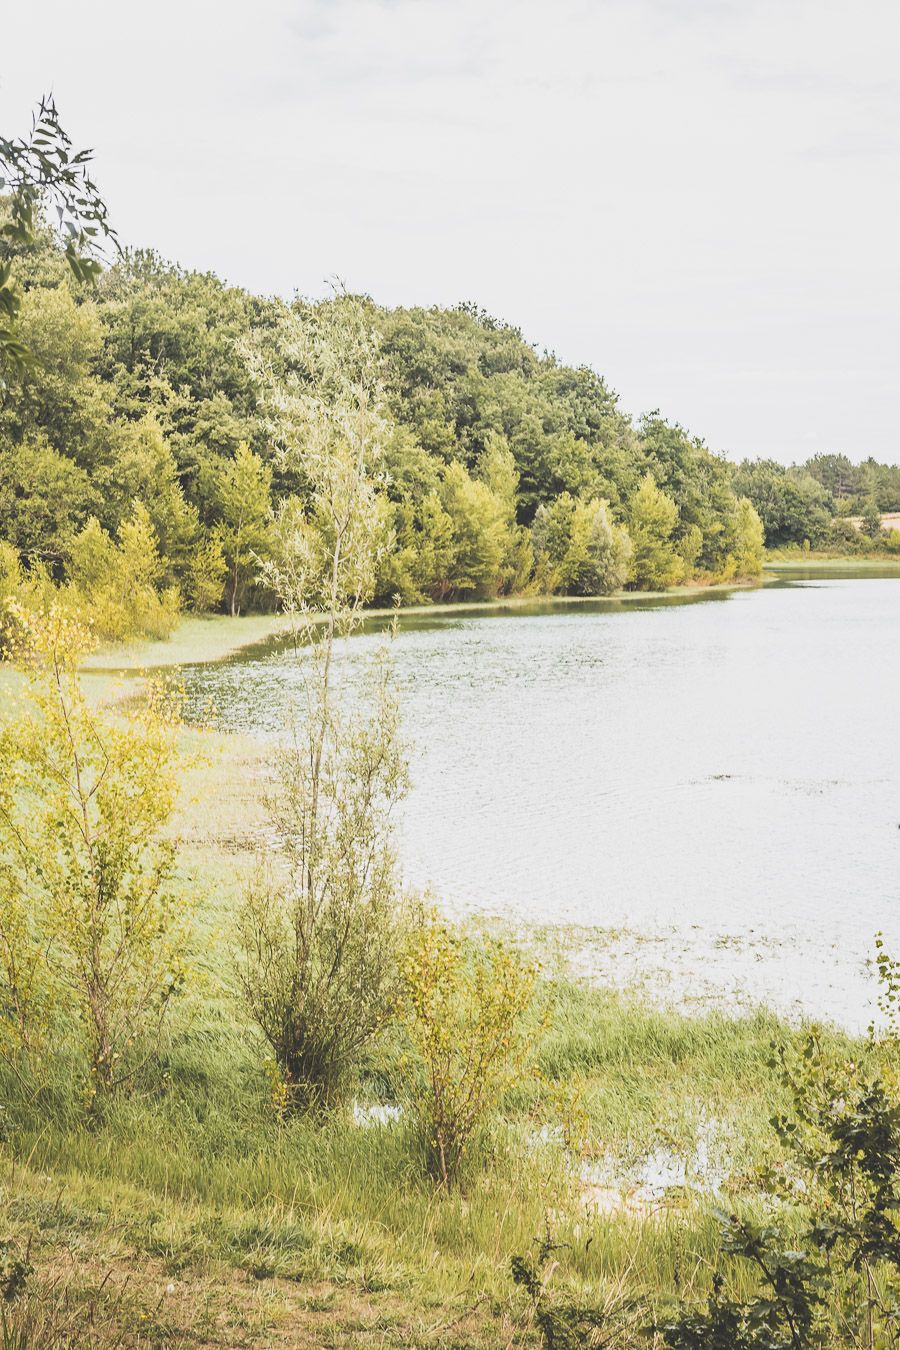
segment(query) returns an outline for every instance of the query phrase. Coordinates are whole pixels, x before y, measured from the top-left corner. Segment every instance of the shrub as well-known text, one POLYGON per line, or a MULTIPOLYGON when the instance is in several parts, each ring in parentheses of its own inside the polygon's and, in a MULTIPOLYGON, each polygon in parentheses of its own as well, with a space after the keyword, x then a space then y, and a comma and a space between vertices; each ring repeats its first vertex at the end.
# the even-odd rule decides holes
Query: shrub
POLYGON ((414 1053, 408 1064, 408 1108, 418 1130, 429 1174, 446 1186, 456 1181, 465 1151, 490 1110, 529 1060, 534 1044, 534 1025, 527 1017, 533 998, 538 970, 513 947, 493 938, 473 946, 456 933, 434 912, 422 915, 409 937, 403 965, 404 995, 402 1004, 404 1021, 414 1053))
POLYGON ((727 1279, 717 1272, 706 1309, 682 1309, 661 1328, 664 1343, 676 1350, 699 1350, 720 1345, 743 1350, 802 1350, 806 1347, 833 1344, 865 1350, 897 1345, 900 1338, 900 1229, 896 1217, 900 1208, 900 1111, 889 1099, 879 1078, 869 1078, 855 1062, 836 1061, 825 1054, 815 1029, 778 1054, 791 1099, 791 1107, 772 1122, 788 1153, 788 1171, 763 1177, 767 1190, 792 1206, 799 1224, 751 1222, 736 1215, 723 1215, 721 1253, 732 1261, 751 1263, 760 1288, 752 1298, 731 1298, 727 1279))
POLYGON ((764 531, 761 519, 748 498, 741 497, 729 522, 728 535, 728 570, 736 577, 757 577, 762 569, 764 554, 764 531))
POLYGON ((533 532, 538 585, 545 589, 579 595, 607 595, 620 588, 628 578, 631 544, 626 527, 613 524, 608 502, 595 498, 585 501, 575 499, 568 493, 563 493, 548 506, 540 505, 535 517, 533 532))
POLYGON ((631 502, 629 524, 632 547, 631 573, 633 584, 637 589, 664 589, 684 579, 687 568, 685 560, 679 553, 674 536, 679 517, 678 507, 674 499, 659 488, 650 473, 644 476, 631 502))
POLYGON ((95 633, 100 639, 121 641, 137 635, 158 638, 168 637, 177 623, 180 609, 180 595, 174 587, 158 590, 161 566, 156 534, 148 512, 141 502, 136 502, 131 517, 120 526, 118 543, 92 517, 73 541, 68 572, 67 598, 72 607, 89 610, 95 633))
POLYGON ((200 613, 208 613, 217 610, 222 600, 226 570, 226 564, 220 540, 214 535, 210 535, 195 549, 187 581, 187 596, 191 609, 200 613))
POLYGON ((0 658, 4 655, 7 646, 15 641, 21 626, 20 617, 22 612, 40 611, 50 604, 57 593, 51 578, 44 565, 36 561, 29 569, 23 567, 16 549, 7 542, 0 540, 0 658))
POLYGON ((383 671, 370 720, 328 715, 328 738, 317 761, 306 737, 279 755, 279 785, 268 807, 280 849, 247 895, 238 926, 242 957, 238 975, 244 1000, 271 1048, 282 1076, 284 1108, 327 1107, 336 1101, 363 1048, 392 1018, 397 996, 400 895, 395 873, 391 823, 392 810, 406 788, 406 766, 397 736, 398 714, 383 671))
POLYGON ((511 1259, 512 1281, 523 1290, 528 1300, 529 1321, 538 1329, 544 1350, 576 1350, 580 1347, 610 1345, 614 1331, 621 1330, 622 1314, 627 1306, 621 1299, 612 1298, 602 1306, 583 1305, 567 1295, 553 1295, 549 1284, 556 1264, 554 1254, 557 1248, 548 1233, 539 1243, 536 1258, 516 1256, 511 1259))
POLYGON ((174 847, 160 836, 173 811, 177 788, 175 771, 178 701, 155 687, 142 708, 114 721, 92 711, 80 687, 77 664, 90 645, 88 630, 69 614, 54 608, 41 617, 23 618, 20 659, 27 683, 16 717, 4 727, 0 739, 0 1050, 14 1066, 23 1054, 38 1066, 54 1032, 65 1025, 66 1040, 85 1052, 93 1096, 107 1094, 132 1075, 149 1052, 184 975, 184 907, 173 890, 174 847))

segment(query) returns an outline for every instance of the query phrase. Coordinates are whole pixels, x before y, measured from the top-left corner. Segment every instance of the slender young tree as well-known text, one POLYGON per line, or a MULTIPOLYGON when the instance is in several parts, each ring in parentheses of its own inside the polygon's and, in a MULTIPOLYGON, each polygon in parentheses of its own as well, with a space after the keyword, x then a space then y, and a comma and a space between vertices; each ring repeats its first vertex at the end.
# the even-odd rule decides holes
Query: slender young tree
POLYGON ((219 518, 218 535, 227 567, 229 608, 232 616, 240 614, 243 593, 249 581, 258 569, 260 557, 265 553, 268 539, 271 504, 271 470, 250 448, 245 441, 238 445, 234 458, 223 466, 217 476, 216 495, 219 518))
POLYGON ((398 893, 391 825, 392 811, 406 789, 406 766, 398 733, 398 711, 384 662, 373 672, 369 715, 350 699, 337 696, 335 665, 337 644, 359 625, 362 605, 371 594, 383 524, 375 489, 387 428, 379 379, 378 350, 362 301, 342 295, 314 312, 295 309, 284 318, 279 342, 282 371, 276 378, 257 365, 270 413, 270 434, 285 462, 300 466, 309 488, 305 502, 290 501, 276 517, 274 554, 262 574, 294 619, 302 681, 302 720, 278 758, 278 787, 269 806, 280 847, 262 881, 251 890, 242 913, 240 978, 246 1004, 271 1047, 288 1104, 321 1106, 333 1100, 366 1043, 379 1031, 392 1010, 398 978, 398 893))

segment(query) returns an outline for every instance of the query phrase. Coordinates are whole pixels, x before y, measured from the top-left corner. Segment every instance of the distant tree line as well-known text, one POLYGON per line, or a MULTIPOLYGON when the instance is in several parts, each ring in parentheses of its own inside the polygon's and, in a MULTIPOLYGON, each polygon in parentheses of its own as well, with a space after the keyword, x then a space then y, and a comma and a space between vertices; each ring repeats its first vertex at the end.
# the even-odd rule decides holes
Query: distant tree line
POLYGON ((819 454, 801 464, 788 467, 773 460, 745 460, 733 469, 732 482, 736 492, 749 498, 763 523, 766 547, 802 546, 847 551, 865 551, 875 542, 896 550, 898 541, 882 539, 881 514, 900 510, 900 465, 881 464, 870 458, 856 466, 843 454, 819 454), (862 531, 847 523, 848 516, 862 517, 862 531))

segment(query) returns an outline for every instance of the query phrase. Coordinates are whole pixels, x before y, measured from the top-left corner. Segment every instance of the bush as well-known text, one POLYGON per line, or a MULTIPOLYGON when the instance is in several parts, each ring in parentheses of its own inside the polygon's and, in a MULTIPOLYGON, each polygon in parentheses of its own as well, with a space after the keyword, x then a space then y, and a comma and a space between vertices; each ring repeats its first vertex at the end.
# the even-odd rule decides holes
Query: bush
POLYGON ((220 540, 211 534, 195 550, 186 584, 187 596, 191 609, 200 613, 209 613, 218 609, 222 600, 226 570, 226 564, 220 540))
POLYGON ((631 573, 633 585, 638 589, 664 589, 682 580, 687 572, 687 565, 677 547, 673 536, 680 516, 675 500, 658 487, 652 475, 648 473, 644 477, 631 502, 629 525, 632 547, 631 573))
POLYGON ((577 1350, 581 1347, 600 1347, 611 1344, 622 1344, 615 1333, 621 1333, 634 1320, 626 1316, 631 1306, 620 1298, 611 1298, 602 1306, 583 1305, 571 1297, 552 1295, 549 1281, 555 1266, 554 1254, 557 1250, 548 1233, 539 1243, 536 1258, 516 1256, 510 1261, 513 1282, 523 1290, 529 1302, 529 1319, 538 1330, 545 1350, 577 1350))
POLYGON ((172 888, 174 850, 160 835, 172 815, 177 789, 175 770, 178 702, 152 688, 147 704, 124 719, 105 719, 90 708, 79 683, 77 664, 91 642, 84 626, 64 612, 53 608, 44 617, 23 617, 20 662, 28 680, 17 714, 0 735, 0 1051, 15 1068, 23 1059, 39 1070, 55 1037, 85 1056, 93 1096, 107 1094, 133 1075, 149 1053, 184 975, 184 907, 172 888))
POLYGON ((269 809, 281 852, 248 892, 240 921, 241 962, 239 976, 246 1005, 269 1043, 282 1076, 285 1108, 329 1106, 336 1100, 363 1047, 390 1021, 396 1001, 400 931, 400 897, 394 867, 390 814, 406 787, 406 766, 397 738, 397 710, 388 690, 385 671, 370 721, 342 720, 333 708, 329 715, 329 736, 317 769, 306 739, 280 754, 279 787, 269 809))
POLYGON ((0 539, 0 657, 4 656, 9 644, 14 643, 21 628, 20 616, 22 612, 39 612, 51 603, 56 594, 56 589, 45 567, 40 563, 34 563, 27 571, 22 565, 15 547, 0 539))
POLYGON ((871 1078, 857 1064, 828 1057, 814 1029, 778 1054, 791 1108, 772 1121, 789 1157, 788 1170, 763 1177, 767 1191, 793 1208, 798 1223, 755 1223, 735 1215, 723 1215, 721 1253, 732 1261, 750 1263, 760 1288, 753 1298, 730 1298, 725 1277, 717 1274, 707 1308, 682 1310, 662 1327, 664 1343, 676 1350, 704 1350, 707 1346, 730 1345, 739 1350, 797 1350, 831 1343, 864 1350, 897 1345, 900 1338, 900 1186, 900 1111, 890 1100, 879 1077, 871 1078))
POLYGON ((627 579, 631 554, 631 546, 627 528, 613 524, 608 502, 595 498, 583 502, 564 492, 548 506, 539 507, 535 517, 533 532, 538 585, 543 589, 578 595, 607 595, 619 589, 627 579))
POLYGON ((486 940, 475 947, 456 934, 433 912, 423 915, 409 937, 403 965, 403 1019, 414 1053, 407 1065, 407 1106, 417 1128, 429 1174, 446 1186, 456 1181, 465 1151, 490 1110, 529 1060, 534 1045, 534 1026, 527 1016, 532 1004, 538 969, 510 945, 498 940, 486 940))

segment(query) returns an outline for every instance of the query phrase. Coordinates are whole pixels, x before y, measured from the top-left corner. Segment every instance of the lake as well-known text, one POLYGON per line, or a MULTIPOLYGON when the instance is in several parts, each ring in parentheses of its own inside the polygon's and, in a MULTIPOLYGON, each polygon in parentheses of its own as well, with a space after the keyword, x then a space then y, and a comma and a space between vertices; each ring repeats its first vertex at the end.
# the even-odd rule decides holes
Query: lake
MULTIPOLYGON (((863 1027, 871 1015, 874 986, 865 966, 880 928, 900 951, 900 576, 848 573, 805 577, 796 571, 761 589, 573 605, 547 604, 403 617, 394 653, 414 784, 400 823, 400 854, 406 882, 432 891, 451 912, 499 914, 517 926, 563 925, 576 967, 620 984, 638 984, 681 1005, 769 1003, 863 1027)), ((192 708, 213 696, 222 728, 280 735, 298 706, 297 659, 283 644, 184 671, 192 708)), ((375 626, 345 643, 340 662, 346 678, 383 637, 375 626)))

